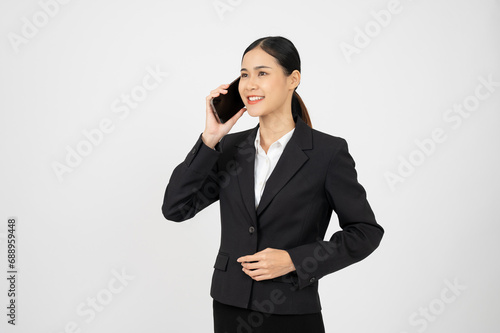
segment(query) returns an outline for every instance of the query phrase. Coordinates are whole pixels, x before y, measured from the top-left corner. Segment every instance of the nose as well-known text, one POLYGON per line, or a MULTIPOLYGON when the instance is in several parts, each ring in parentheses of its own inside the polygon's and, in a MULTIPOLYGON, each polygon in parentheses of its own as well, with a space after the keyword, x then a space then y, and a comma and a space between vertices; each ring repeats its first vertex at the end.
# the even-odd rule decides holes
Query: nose
POLYGON ((247 80, 246 89, 249 90, 256 90, 257 88, 257 83, 254 78, 254 76, 250 76, 247 80))

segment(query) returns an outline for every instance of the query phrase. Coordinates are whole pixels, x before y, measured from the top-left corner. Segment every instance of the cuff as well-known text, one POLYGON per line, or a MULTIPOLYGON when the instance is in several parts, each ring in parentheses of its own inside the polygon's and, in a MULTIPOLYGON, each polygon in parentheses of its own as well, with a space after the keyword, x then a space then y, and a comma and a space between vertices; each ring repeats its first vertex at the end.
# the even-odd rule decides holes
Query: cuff
POLYGON ((185 159, 185 163, 188 168, 195 171, 200 173, 204 173, 208 174, 211 169, 218 159, 221 153, 220 141, 215 147, 215 149, 210 148, 202 141, 202 132, 198 138, 191 150, 187 155, 185 159))
POLYGON ((323 276, 318 269, 320 264, 319 259, 311 253, 316 253, 317 247, 322 246, 317 243, 303 245, 292 249, 287 250, 294 265, 296 270, 294 271, 296 275, 297 280, 296 284, 297 284, 298 289, 302 289, 308 286, 318 282, 319 278, 323 276))

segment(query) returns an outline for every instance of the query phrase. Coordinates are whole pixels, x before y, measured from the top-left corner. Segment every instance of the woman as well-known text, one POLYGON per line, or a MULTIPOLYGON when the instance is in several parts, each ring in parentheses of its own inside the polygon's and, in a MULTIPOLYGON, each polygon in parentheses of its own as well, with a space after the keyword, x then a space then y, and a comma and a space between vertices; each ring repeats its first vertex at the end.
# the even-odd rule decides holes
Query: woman
POLYGON ((299 55, 293 44, 284 37, 266 37, 256 40, 243 53, 239 92, 246 106, 225 123, 218 123, 210 106, 211 99, 227 92, 228 85, 223 85, 212 91, 206 99, 206 127, 185 160, 174 169, 166 189, 162 211, 167 220, 180 222, 191 218, 215 201, 220 200, 221 224, 221 244, 215 261, 210 294, 213 298, 214 332, 325 332, 318 292, 318 279, 363 259, 378 247, 384 231, 376 221, 364 189, 358 182, 354 164, 345 140, 313 129, 306 107, 296 92, 301 76, 299 55), (259 117, 259 124, 252 129, 231 134, 227 133, 246 110, 251 117, 259 117), (341 229, 327 241, 323 240, 333 211, 337 213, 341 229))

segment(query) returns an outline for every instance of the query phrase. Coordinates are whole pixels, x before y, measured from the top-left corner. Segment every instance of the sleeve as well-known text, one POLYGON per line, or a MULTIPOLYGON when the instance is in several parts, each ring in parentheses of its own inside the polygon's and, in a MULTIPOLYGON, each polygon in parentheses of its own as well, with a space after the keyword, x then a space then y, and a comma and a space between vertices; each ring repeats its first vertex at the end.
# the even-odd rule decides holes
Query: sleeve
POLYGON ((163 216, 168 220, 176 222, 181 222, 189 219, 193 217, 200 211, 219 199, 219 186, 217 176, 218 169, 217 162, 222 152, 222 147, 225 136, 217 144, 214 149, 210 148, 202 141, 202 132, 193 147, 182 162, 176 166, 171 175, 165 191, 162 209, 163 216))
POLYGON ((298 289, 302 289, 314 283, 319 279, 324 276, 346 267, 363 259, 373 252, 378 247, 385 230, 376 222, 374 214, 367 200, 365 191, 357 179, 357 173, 355 169, 355 163, 348 150, 347 142, 342 138, 340 147, 330 160, 325 181, 325 189, 328 201, 338 217, 341 230, 334 233, 329 241, 319 240, 313 243, 303 245, 287 250, 296 269, 298 289))

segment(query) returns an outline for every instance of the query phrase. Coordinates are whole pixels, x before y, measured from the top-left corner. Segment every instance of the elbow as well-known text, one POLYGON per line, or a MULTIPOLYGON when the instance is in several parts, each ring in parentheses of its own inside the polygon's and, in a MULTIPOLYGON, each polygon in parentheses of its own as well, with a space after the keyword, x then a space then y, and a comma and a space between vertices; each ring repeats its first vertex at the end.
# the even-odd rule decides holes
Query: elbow
POLYGON ((162 209, 162 213, 165 219, 174 222, 182 222, 189 218, 188 217, 184 215, 178 210, 173 209, 169 206, 165 204, 163 204, 162 209))
POLYGON ((367 244, 367 251, 366 256, 370 255, 373 252, 378 248, 380 244, 384 234, 384 230, 379 224, 375 225, 373 229, 367 238, 368 238, 367 244))
POLYGON ((372 245, 373 250, 374 250, 379 246, 384 234, 384 230, 381 225, 376 224, 373 229, 370 236, 370 242, 372 245))
POLYGON ((174 222, 182 222, 183 220, 178 217, 178 216, 170 214, 163 212, 163 216, 164 216, 166 220, 174 222))
POLYGON ((384 230, 379 224, 371 225, 364 225, 364 227, 355 231, 356 237, 360 242, 357 246, 352 247, 350 250, 351 255, 358 260, 361 260, 367 257, 375 251, 379 246, 384 234, 384 230))
POLYGON ((167 191, 163 200, 162 209, 162 213, 165 218, 170 221, 177 222, 182 222, 191 218, 195 215, 196 212, 195 205, 193 205, 192 198, 185 199, 170 195, 167 191))

